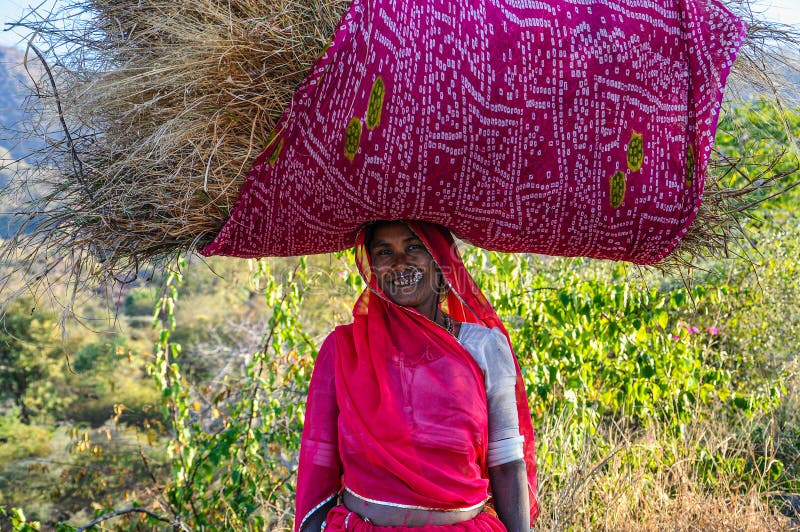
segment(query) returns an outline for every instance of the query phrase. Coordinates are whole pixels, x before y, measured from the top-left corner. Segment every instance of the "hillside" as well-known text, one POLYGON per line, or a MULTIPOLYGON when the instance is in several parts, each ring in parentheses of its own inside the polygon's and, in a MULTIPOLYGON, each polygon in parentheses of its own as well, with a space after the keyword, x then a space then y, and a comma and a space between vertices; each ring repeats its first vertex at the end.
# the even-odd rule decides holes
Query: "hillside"
MULTIPOLYGON (((57 330, 60 309, 25 296, 8 306, 0 326, 0 530, 33 530, 76 530, 100 514, 117 515, 104 530, 153 530, 169 521, 175 528, 291 531, 295 494, 297 461, 309 379, 318 347, 334 325, 349 322, 352 305, 363 285, 350 252, 332 255, 247 261, 218 257, 205 261, 191 259, 177 271, 168 265, 142 268, 142 276, 116 291, 87 291, 77 298, 65 341, 57 330)), ((800 190, 763 202, 744 223, 759 251, 753 253, 754 266, 743 260, 710 261, 690 279, 671 279, 610 262, 490 253, 464 246, 466 266, 507 325, 523 374, 537 435, 540 509, 536 530, 795 530, 800 524, 793 501, 800 499, 800 338, 800 268, 800 190)), ((745 102, 724 116, 715 147, 727 158, 753 157, 737 169, 751 183, 792 138, 800 138, 800 110, 791 110, 784 129, 776 110, 760 102, 745 102)), ((793 167, 794 151, 770 173, 793 167)), ((63 299, 64 286, 53 285, 50 296, 63 299)))
MULTIPOLYGON (((27 85, 30 80, 24 68, 24 53, 17 49, 8 47, 0 46, 0 145, 7 149, 15 159, 24 157, 42 145, 41 140, 28 138, 28 125, 30 121, 26 108, 27 85)), ((5 184, 0 180, 0 185, 5 184)))
MULTIPOLYGON (((30 94, 28 85, 30 81, 24 65, 24 53, 16 48, 0 46, 0 240, 9 238, 15 231, 20 218, 7 214, 15 210, 20 201, 17 191, 10 190, 10 183, 16 172, 29 167, 27 163, 19 159, 26 159, 33 153, 40 149, 44 142, 34 137, 30 130, 32 116, 27 107, 26 97, 30 94)), ((35 61, 28 66, 33 69, 39 68, 35 61)))

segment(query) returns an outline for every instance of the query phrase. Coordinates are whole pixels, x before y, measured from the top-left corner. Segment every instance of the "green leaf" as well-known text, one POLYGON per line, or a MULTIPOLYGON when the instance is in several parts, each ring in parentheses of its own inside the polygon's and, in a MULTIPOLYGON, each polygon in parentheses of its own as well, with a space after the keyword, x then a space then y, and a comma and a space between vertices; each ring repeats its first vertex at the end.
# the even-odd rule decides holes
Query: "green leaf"
POLYGON ((669 320, 669 316, 667 312, 663 310, 661 310, 656 313, 656 320, 658 325, 662 330, 666 330, 669 320))

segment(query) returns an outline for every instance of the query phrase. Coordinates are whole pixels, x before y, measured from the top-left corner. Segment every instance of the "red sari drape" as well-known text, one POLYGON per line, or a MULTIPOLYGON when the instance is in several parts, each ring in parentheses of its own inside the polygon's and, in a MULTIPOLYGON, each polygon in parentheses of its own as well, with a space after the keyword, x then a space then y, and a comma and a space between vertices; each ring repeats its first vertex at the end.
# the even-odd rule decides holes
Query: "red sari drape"
MULTIPOLYGON (((415 310, 398 306, 383 296, 371 271, 362 230, 356 244, 356 261, 368 286, 355 304, 353 325, 338 327, 323 345, 315 367, 303 436, 298 478, 296 530, 306 515, 344 486, 362 496, 395 504, 440 509, 456 509, 478 505, 487 498, 489 487, 486 459, 488 417, 482 372, 470 354, 452 335, 415 310), (319 460, 330 452, 338 453, 334 460, 319 460), (315 423, 329 426, 323 435, 315 423)), ((509 338, 503 324, 463 265, 452 237, 444 227, 420 222, 406 222, 428 247, 448 284, 447 310, 454 319, 498 328, 509 338)), ((524 384, 517 364, 517 405, 529 482, 532 521, 538 514, 536 495, 537 482, 533 432, 524 384)))

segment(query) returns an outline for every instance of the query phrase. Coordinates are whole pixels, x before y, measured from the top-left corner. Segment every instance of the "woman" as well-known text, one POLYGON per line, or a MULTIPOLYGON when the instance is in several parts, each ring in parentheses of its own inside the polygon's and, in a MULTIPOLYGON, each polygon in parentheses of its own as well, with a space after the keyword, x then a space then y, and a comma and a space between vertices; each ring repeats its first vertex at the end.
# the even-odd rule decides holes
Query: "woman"
POLYGON ((464 267, 449 231, 425 222, 394 222, 375 222, 360 232, 356 246, 356 262, 368 286, 354 306, 354 324, 337 327, 321 347, 312 377, 300 455, 295 530, 391 530, 482 531, 527 530, 538 513, 535 496, 536 482, 532 426, 523 383, 503 325, 464 267), (486 503, 491 492, 496 518, 486 503), (446 310, 440 306, 446 297, 446 310))

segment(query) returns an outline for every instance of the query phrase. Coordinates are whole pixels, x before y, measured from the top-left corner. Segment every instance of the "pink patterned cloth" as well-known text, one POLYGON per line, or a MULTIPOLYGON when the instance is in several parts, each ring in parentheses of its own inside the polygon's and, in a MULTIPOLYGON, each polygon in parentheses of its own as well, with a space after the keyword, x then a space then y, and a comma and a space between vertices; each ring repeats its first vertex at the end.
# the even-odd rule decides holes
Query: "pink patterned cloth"
POLYGON ((699 207, 725 81, 747 26, 716 0, 353 0, 330 44, 298 90, 276 129, 276 136, 254 164, 227 223, 202 253, 254 257, 320 253, 349 248, 361 224, 378 219, 418 219, 445 225, 461 238, 486 249, 619 259, 645 264, 664 258, 684 236, 699 207))

